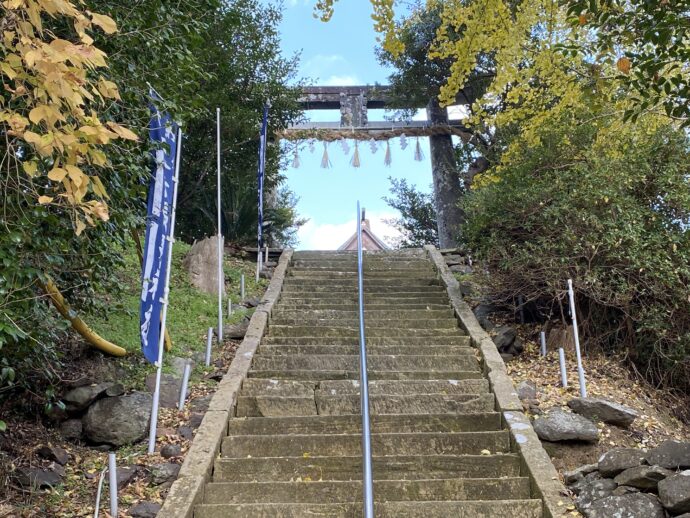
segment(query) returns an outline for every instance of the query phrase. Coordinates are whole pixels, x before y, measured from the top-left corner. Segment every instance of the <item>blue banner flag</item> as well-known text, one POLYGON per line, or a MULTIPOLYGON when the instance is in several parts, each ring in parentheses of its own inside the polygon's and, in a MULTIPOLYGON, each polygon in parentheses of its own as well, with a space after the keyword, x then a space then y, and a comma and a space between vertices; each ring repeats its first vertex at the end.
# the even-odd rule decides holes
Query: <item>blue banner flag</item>
POLYGON ((173 181, 175 166, 177 125, 172 121, 168 114, 162 114, 152 105, 153 115, 150 124, 150 138, 157 145, 157 149, 153 151, 154 165, 149 187, 144 258, 142 272, 142 285, 140 311, 140 326, 142 350, 146 359, 153 364, 158 361, 161 326, 161 311, 163 303, 167 263, 167 254, 172 250, 167 238, 169 234, 173 201, 173 181))
POLYGON ((267 103, 264 108, 262 124, 260 132, 259 158, 258 175, 258 249, 260 255, 260 251, 263 246, 263 195, 265 170, 266 154, 267 132, 268 116, 269 104, 267 103))

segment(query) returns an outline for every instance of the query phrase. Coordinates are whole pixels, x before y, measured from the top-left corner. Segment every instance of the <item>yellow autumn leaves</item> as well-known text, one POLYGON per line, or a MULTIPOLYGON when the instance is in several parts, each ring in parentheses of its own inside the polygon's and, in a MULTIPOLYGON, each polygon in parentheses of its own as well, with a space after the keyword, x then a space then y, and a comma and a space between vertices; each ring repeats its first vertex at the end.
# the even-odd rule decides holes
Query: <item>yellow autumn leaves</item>
POLYGON ((103 102, 121 100, 117 86, 102 75, 99 70, 107 68, 106 55, 94 45, 93 38, 86 32, 97 28, 108 34, 115 34, 117 26, 113 19, 105 15, 79 10, 71 0, 5 0, 0 48, 0 73, 6 94, 0 101, 0 124, 12 140, 6 150, 8 162, 27 176, 35 187, 35 197, 40 204, 61 204, 73 207, 75 229, 78 235, 89 225, 108 220, 107 192, 101 179, 92 171, 108 166, 107 157, 102 148, 117 139, 138 140, 136 133, 111 121, 103 122, 97 112, 103 102), (71 23, 77 36, 73 42, 60 38, 44 27, 44 20, 62 17, 71 23), (47 190, 43 182, 35 182, 41 177, 49 179, 47 190))

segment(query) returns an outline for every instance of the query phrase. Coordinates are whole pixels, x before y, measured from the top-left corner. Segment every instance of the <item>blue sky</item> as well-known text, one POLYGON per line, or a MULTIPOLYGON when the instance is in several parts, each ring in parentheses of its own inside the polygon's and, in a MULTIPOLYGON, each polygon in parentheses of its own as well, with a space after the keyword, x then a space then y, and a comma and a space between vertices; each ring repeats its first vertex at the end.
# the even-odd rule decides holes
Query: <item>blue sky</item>
MULTIPOLYGON (((327 148, 332 164, 332 169, 321 169, 323 143, 317 142, 313 153, 304 145, 299 155, 301 165, 296 169, 290 167, 285 171, 290 189, 299 197, 298 212, 311 220, 299 231, 300 249, 335 249, 355 231, 356 203, 358 199, 367 210, 374 232, 384 238, 394 235, 391 229, 383 220, 396 216, 395 211, 386 205, 382 198, 389 195, 389 177, 404 178, 421 189, 428 191, 432 180, 427 139, 420 139, 425 159, 419 162, 413 160, 414 141, 409 140, 409 145, 403 152, 399 139, 391 140, 392 164, 390 168, 384 166, 385 143, 373 155, 368 142, 360 143, 361 168, 353 168, 350 164, 354 143, 349 140, 350 152, 346 157, 340 144, 334 142, 327 148)), ((297 52, 301 54, 299 76, 317 85, 347 85, 385 83, 389 72, 379 65, 375 56, 376 37, 370 16, 371 7, 368 0, 350 0, 337 2, 334 17, 326 24, 312 17, 314 0, 285 0, 283 21, 281 28, 283 55, 290 56, 297 52)), ((338 111, 306 112, 311 120, 337 122, 341 118, 338 111)), ((369 120, 383 120, 383 111, 369 111, 369 120)))

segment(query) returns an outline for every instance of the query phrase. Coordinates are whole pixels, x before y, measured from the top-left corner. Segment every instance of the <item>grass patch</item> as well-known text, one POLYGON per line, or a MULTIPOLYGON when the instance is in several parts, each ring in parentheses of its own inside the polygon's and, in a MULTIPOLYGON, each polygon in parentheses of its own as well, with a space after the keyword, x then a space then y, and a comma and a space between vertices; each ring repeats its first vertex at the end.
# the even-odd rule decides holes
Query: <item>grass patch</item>
MULTIPOLYGON (((203 351, 205 347, 205 338, 208 328, 217 326, 218 296, 202 293, 190 284, 187 273, 182 263, 191 246, 177 241, 173 249, 173 255, 167 324, 173 343, 173 349, 167 356, 188 356, 194 351, 203 351)), ((101 297, 107 310, 88 316, 88 321, 95 331, 105 338, 124 348, 132 355, 142 355, 140 341, 139 315, 141 267, 133 244, 124 252, 125 266, 115 273, 122 287, 121 293, 115 297, 105 294, 101 297)), ((254 279, 254 264, 240 259, 226 257, 224 267, 227 294, 224 300, 224 323, 230 324, 239 322, 245 314, 243 310, 235 311, 231 317, 227 318, 227 301, 228 295, 233 302, 233 306, 240 303, 240 276, 245 273, 246 297, 262 296, 268 281, 262 280, 257 283, 254 279)))

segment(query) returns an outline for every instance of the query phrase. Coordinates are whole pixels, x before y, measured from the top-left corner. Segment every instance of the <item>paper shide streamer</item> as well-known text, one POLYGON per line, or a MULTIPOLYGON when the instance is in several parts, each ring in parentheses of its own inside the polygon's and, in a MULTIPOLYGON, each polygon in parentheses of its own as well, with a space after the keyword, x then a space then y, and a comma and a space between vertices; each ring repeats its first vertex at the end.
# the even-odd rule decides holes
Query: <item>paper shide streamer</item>
POLYGON ((386 141, 386 151, 384 160, 384 164, 386 167, 390 167, 392 161, 390 145, 390 141, 386 141))
POLYGON ((419 137, 417 137, 416 142, 414 157, 415 162, 416 161, 423 161, 424 157, 424 155, 421 148, 419 137))
POLYGON ((370 143, 370 147, 372 154, 375 154, 376 153, 378 149, 378 145, 377 141, 373 138, 368 142, 370 143))
POLYGON ((358 143, 358 141, 355 141, 355 149, 351 162, 352 167, 357 168, 361 167, 360 159, 358 143))
POLYGON ((300 145, 296 144, 294 150, 294 155, 292 165, 293 168, 299 168, 301 164, 299 156, 299 146, 300 145))
POLYGON ((312 138, 308 140, 308 145, 310 153, 312 153, 312 155, 315 151, 316 139, 312 138))
POLYGON ((345 155, 348 155, 350 151, 350 146, 347 140, 343 138, 342 137, 339 141, 342 149, 345 155))
POLYGON ((408 146, 408 141, 407 137, 405 133, 402 133, 400 136, 400 146, 402 150, 405 150, 408 146))
POLYGON ((332 167, 332 166, 328 153, 328 143, 324 142, 324 151, 321 162, 321 168, 328 169, 332 167))

